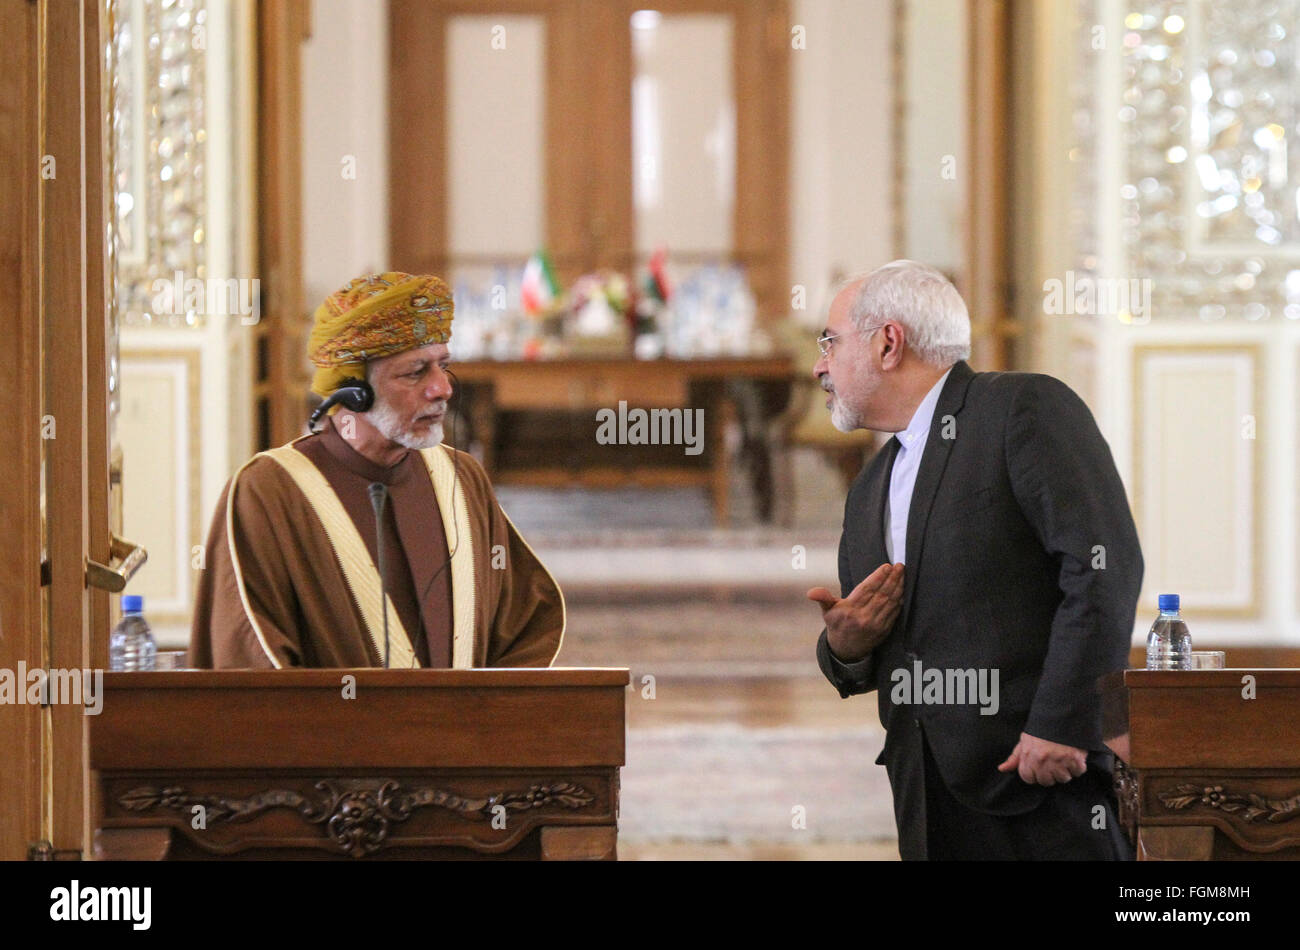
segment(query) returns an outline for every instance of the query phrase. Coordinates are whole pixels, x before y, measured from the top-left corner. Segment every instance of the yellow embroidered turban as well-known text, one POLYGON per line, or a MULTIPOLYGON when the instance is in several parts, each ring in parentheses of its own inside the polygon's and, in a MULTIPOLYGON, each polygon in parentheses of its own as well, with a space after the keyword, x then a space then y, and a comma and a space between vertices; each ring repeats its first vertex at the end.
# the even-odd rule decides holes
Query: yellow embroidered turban
POLYGON ((309 359, 317 368, 312 381, 312 391, 323 397, 328 396, 348 377, 364 378, 364 362, 434 343, 445 343, 450 339, 454 309, 451 291, 440 278, 429 276, 414 276, 397 271, 357 278, 327 298, 316 311, 308 346, 309 359))

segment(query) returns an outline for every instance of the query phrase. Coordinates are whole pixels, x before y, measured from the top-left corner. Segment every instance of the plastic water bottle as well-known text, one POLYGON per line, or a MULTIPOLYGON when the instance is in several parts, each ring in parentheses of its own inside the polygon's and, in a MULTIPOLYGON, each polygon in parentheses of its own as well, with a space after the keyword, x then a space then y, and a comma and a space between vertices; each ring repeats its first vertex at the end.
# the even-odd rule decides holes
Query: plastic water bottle
POLYGON ((123 617, 110 636, 110 671, 155 670, 156 644, 150 628, 143 616, 143 597, 138 595, 127 595, 122 598, 123 617))
POLYGON ((1147 643, 1147 670, 1183 670, 1191 668, 1192 641, 1187 626, 1180 616, 1180 599, 1178 594, 1160 594, 1158 598, 1159 614, 1150 631, 1147 643))

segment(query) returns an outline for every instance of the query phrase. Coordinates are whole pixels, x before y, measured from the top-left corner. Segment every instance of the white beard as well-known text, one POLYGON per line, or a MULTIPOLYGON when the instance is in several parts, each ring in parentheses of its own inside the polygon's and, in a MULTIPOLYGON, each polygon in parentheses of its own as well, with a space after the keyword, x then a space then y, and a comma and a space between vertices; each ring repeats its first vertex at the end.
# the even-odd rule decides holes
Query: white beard
POLYGON ((435 447, 443 441, 444 431, 441 422, 431 426, 425 435, 417 435, 411 428, 403 427, 392 407, 376 396, 375 403, 367 415, 368 420, 383 436, 404 447, 417 450, 435 447))
POLYGON ((831 422, 836 429, 845 433, 850 433, 862 427, 860 417, 850 409, 838 398, 837 394, 832 393, 831 422))

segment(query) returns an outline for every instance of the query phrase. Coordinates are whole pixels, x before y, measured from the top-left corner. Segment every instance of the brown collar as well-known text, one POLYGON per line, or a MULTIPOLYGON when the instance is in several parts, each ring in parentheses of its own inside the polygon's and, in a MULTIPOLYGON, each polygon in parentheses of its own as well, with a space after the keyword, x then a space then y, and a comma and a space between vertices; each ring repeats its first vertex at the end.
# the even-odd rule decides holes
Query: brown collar
MULTIPOLYGON (((411 463, 419 458, 419 454, 410 450, 397 462, 388 468, 378 465, 355 450, 338 432, 331 417, 319 435, 322 445, 337 462, 352 473, 371 482, 379 482, 388 486, 405 484, 417 469, 411 463)), ((423 472, 423 465, 418 469, 423 472)))

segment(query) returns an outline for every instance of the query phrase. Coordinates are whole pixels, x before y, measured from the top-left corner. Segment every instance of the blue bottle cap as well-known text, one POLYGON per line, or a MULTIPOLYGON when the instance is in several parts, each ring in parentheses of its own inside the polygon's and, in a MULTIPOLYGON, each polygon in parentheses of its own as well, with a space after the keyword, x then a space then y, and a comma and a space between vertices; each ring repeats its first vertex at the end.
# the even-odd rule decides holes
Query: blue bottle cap
POLYGON ((1160 594, 1158 597, 1158 607, 1160 611, 1179 611, 1180 607, 1180 598, 1178 594, 1160 594))
POLYGON ((140 595, 123 595, 121 602, 122 609, 124 613, 141 613, 143 609, 143 597, 140 595))

